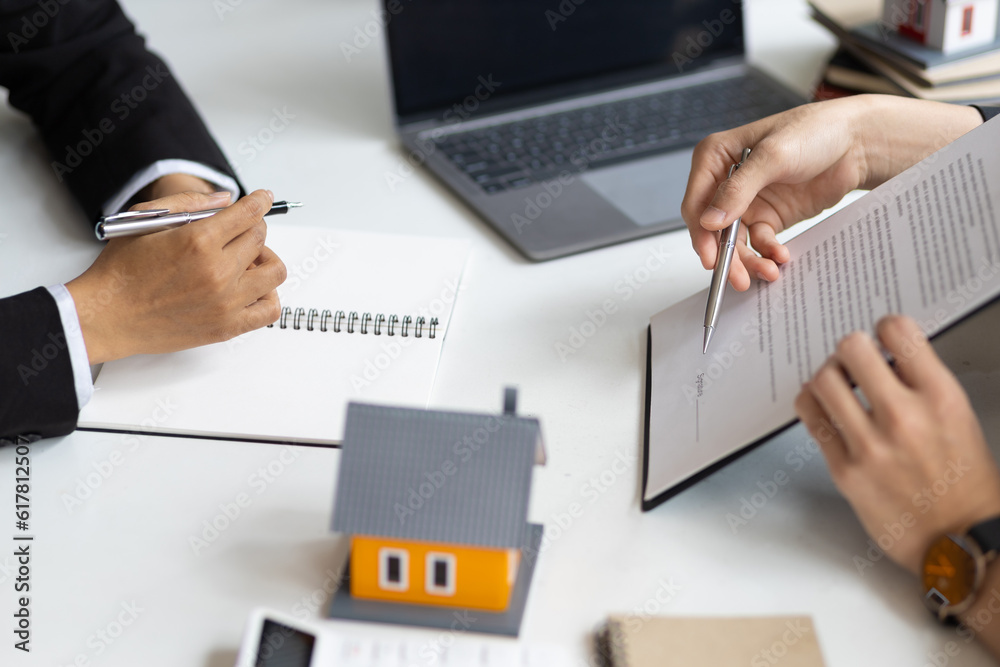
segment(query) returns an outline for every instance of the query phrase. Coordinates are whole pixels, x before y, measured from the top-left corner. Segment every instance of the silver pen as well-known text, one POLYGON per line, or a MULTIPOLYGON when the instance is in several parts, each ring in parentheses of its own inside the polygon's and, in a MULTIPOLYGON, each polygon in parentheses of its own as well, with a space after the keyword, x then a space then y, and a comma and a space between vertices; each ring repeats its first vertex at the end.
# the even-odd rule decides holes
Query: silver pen
MULTIPOLYGON (((143 235, 179 227, 211 216, 225 209, 217 208, 200 211, 172 213, 167 209, 125 212, 100 218, 95 228, 96 237, 102 241, 119 237, 143 235)), ((293 208, 300 207, 304 204, 298 202, 275 201, 265 216, 283 214, 293 208)))
MULTIPOLYGON (((707 353, 711 338, 716 328, 724 297, 741 222, 740 216, 732 224, 721 232, 719 250, 713 273, 704 322, 704 335, 703 354, 707 353)), ((751 148, 744 148, 739 162, 731 166, 728 176, 729 179, 742 165, 746 160, 751 152, 751 148)))

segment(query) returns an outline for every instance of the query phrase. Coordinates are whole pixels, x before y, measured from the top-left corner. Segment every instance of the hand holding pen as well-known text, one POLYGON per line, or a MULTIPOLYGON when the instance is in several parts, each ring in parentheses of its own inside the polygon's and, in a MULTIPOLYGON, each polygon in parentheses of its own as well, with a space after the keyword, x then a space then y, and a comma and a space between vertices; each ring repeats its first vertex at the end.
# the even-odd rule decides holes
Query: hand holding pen
MULTIPOLYGON (((713 274, 707 304, 704 325, 704 331, 703 354, 707 353, 708 348, 719 319, 741 223, 742 216, 737 218, 731 225, 722 230, 719 239, 719 249, 713 274)), ((728 178, 732 178, 733 174, 740 168, 752 152, 750 148, 744 148, 739 162, 730 167, 728 178)))
MULTIPOLYGON (((178 227, 212 216, 224 210, 223 208, 213 208, 204 210, 172 212, 168 209, 133 210, 100 218, 95 228, 96 237, 101 241, 119 237, 144 235, 178 227)), ((273 203, 265 216, 277 215, 287 213, 290 209, 303 206, 300 202, 277 201, 273 203)))
MULTIPOLYGON (((165 353, 226 340, 276 321, 281 311, 276 289, 286 278, 286 269, 280 258, 266 245, 267 225, 264 218, 274 198, 267 190, 257 190, 205 219, 178 227, 170 233, 153 233, 110 240, 92 266, 81 276, 65 285, 74 301, 90 365, 133 355, 165 353)), ((228 202, 228 196, 184 192, 136 206, 140 209, 179 211, 206 211, 228 202)))

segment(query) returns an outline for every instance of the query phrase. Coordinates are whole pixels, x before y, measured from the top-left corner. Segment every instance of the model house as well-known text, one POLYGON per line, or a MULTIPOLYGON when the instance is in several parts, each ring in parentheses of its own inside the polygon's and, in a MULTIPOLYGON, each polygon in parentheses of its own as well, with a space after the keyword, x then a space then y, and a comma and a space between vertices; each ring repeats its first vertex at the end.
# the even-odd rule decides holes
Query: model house
POLYGON ((388 407, 353 403, 349 405, 337 484, 332 530, 351 535, 350 592, 353 598, 378 601, 505 611, 533 528, 527 520, 533 465, 545 461, 539 421, 515 415, 516 393, 508 389, 503 415, 474 414, 388 407))
POLYGON ((995 41, 997 34, 998 6, 999 0, 885 0, 883 22, 893 27, 902 35, 948 54, 990 44, 995 41))

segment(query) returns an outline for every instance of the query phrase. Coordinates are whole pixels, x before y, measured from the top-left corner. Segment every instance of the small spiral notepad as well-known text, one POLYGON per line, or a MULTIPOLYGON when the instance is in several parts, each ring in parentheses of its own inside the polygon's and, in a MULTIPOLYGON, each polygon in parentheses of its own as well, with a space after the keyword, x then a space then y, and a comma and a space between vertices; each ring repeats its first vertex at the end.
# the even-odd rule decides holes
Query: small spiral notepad
POLYGON ((167 355, 140 356, 105 364, 95 384, 95 396, 80 414, 80 429, 147 432, 270 441, 334 444, 341 440, 346 402, 354 400, 424 407, 429 397, 469 249, 467 241, 338 231, 275 224, 269 227, 267 244, 284 260, 289 276, 279 290, 283 310, 276 323, 226 342, 167 355))

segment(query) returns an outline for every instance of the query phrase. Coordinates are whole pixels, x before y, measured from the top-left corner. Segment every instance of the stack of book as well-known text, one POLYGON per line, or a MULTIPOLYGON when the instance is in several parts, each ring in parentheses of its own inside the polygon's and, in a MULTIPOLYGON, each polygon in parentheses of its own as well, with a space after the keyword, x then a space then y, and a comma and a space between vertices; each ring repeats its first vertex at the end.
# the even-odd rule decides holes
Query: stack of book
MULTIPOLYGON (((840 47, 828 63, 816 92, 817 100, 859 93, 883 93, 905 95, 928 100, 963 103, 988 103, 1000 100, 1000 30, 995 41, 953 52, 946 53, 901 34, 883 19, 883 0, 809 0, 813 18, 839 38, 840 47)), ((938 5, 931 0, 924 0, 923 5, 938 5)))

